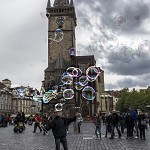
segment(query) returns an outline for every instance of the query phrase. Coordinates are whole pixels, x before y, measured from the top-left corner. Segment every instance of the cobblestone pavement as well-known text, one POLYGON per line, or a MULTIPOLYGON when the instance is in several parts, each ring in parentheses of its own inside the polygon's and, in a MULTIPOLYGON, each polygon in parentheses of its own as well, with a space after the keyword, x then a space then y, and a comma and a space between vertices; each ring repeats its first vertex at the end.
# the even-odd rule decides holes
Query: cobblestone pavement
MULTIPOLYGON (((108 138, 105 138, 105 127, 106 126, 102 125, 102 138, 99 140, 95 140, 94 129, 94 127, 92 123, 83 122, 81 128, 81 133, 75 133, 74 134, 72 125, 70 126, 68 135, 67 137, 69 150, 150 150, 150 126, 146 132, 146 140, 134 139, 127 140, 126 137, 126 130, 125 132, 120 139, 116 137, 115 139, 109 139, 110 135, 108 135, 108 138)), ((30 126, 26 125, 26 130, 22 133, 14 133, 13 130, 13 126, 9 126, 5 128, 0 128, 0 150, 55 150, 54 139, 52 134, 50 130, 48 135, 43 135, 38 128, 36 133, 32 133, 33 129, 33 126, 30 126)), ((62 146, 60 150, 63 150, 62 146)))

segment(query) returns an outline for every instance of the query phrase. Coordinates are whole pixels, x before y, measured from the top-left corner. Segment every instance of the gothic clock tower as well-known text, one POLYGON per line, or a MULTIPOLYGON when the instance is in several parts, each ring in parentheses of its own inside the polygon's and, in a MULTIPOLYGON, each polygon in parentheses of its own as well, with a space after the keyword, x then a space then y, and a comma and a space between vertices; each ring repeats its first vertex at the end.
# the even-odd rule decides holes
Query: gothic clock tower
POLYGON ((72 59, 71 54, 70 56, 69 49, 71 48, 75 48, 75 28, 77 24, 76 23, 76 15, 74 5, 72 0, 69 3, 69 0, 55 0, 53 6, 51 6, 51 4, 50 0, 48 0, 47 7, 47 11, 46 15, 48 19, 48 66, 45 70, 45 75, 43 83, 43 85, 46 91, 52 88, 52 86, 58 85, 60 81, 60 77, 65 70, 71 65, 72 59))

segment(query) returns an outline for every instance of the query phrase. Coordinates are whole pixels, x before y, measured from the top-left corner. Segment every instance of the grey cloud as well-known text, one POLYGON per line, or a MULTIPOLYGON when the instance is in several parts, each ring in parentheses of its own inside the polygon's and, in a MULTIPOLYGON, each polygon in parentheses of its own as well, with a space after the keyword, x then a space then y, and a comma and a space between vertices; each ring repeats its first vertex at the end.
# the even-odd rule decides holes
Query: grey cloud
MULTIPOLYGON (((148 77, 148 79, 144 76, 142 79, 141 77, 137 78, 125 77, 126 78, 117 81, 113 83, 107 83, 105 87, 105 88, 110 90, 111 89, 125 88, 129 88, 142 87, 148 87, 149 85, 150 80, 148 77), (148 80, 145 80, 146 79, 148 80)), ((150 75, 148 75, 149 76, 150 78, 150 75)))

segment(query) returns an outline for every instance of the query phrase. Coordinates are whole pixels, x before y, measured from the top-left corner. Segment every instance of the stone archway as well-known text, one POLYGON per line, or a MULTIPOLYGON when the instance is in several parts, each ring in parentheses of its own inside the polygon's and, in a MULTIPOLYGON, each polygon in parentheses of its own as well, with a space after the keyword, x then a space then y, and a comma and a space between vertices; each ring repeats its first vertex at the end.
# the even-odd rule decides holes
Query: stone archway
POLYGON ((87 105, 83 105, 82 108, 82 117, 85 118, 87 116, 89 116, 89 107, 87 105))

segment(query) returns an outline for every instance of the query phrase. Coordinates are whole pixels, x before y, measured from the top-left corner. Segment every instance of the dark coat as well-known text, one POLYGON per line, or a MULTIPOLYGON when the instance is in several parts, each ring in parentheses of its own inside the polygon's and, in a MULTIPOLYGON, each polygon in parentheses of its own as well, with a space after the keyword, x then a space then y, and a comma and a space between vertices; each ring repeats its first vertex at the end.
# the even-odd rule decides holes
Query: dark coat
POLYGON ((134 121, 131 116, 132 115, 127 115, 125 119, 126 126, 129 127, 134 127, 134 121))
POLYGON ((119 117, 117 113, 112 113, 110 121, 111 120, 110 122, 112 123, 110 124, 116 125, 114 124, 118 124, 119 120, 119 117))
POLYGON ((62 137, 66 137, 67 133, 66 129, 69 123, 70 124, 72 121, 73 123, 76 119, 76 117, 72 118, 68 118, 56 116, 46 127, 46 130, 50 130, 52 129, 53 134, 56 140, 57 139, 58 139, 62 137))

